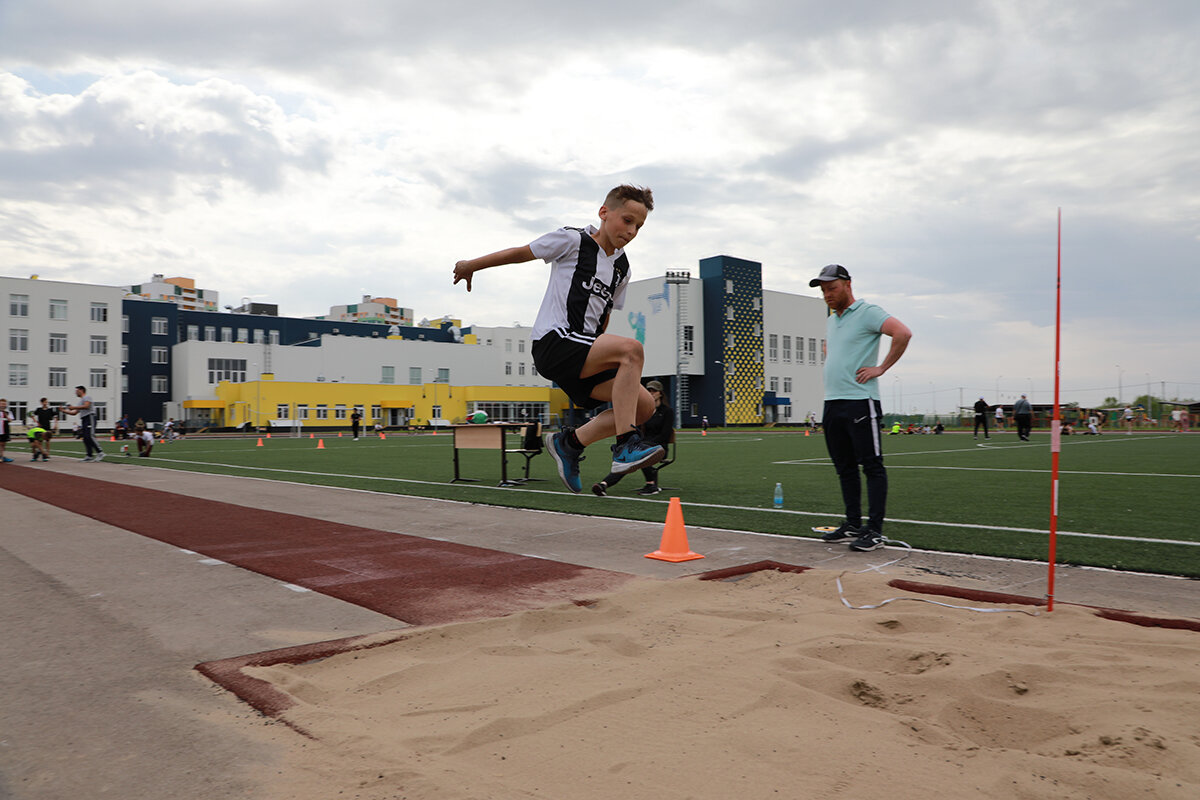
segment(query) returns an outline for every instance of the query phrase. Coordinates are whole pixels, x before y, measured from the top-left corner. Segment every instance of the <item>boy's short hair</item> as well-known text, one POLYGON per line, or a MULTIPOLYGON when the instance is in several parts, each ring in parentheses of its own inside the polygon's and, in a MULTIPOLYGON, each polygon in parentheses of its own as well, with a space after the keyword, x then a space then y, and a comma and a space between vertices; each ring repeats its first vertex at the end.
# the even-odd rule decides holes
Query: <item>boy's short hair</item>
POLYGON ((644 205, 648 211, 652 211, 654 207, 652 191, 647 187, 639 187, 627 184, 623 184, 612 189, 606 197, 603 206, 610 208, 615 208, 629 201, 635 201, 644 205))

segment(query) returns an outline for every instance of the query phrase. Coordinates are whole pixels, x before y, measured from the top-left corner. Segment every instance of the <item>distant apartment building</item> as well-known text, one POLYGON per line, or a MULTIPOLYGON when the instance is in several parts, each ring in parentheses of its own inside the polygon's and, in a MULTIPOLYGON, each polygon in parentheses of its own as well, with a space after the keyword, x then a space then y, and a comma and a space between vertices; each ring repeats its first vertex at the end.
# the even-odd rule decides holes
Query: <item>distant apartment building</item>
POLYGON ((125 287, 130 294, 149 300, 171 302, 188 311, 219 311, 219 293, 212 290, 196 289, 194 279, 182 277, 164 278, 163 274, 154 274, 149 282, 125 287))
POLYGON ((414 317, 413 309, 399 307, 398 301, 394 298, 363 295, 361 302, 355 304, 332 306, 328 314, 313 318, 332 321, 356 322, 406 326, 412 326, 414 317))

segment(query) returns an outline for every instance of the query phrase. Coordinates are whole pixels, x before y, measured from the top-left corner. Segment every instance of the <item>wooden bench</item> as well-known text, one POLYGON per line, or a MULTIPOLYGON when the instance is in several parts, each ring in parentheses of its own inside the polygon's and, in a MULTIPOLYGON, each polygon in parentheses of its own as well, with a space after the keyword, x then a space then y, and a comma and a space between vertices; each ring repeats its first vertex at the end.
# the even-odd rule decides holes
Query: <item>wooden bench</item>
POLYGON ((529 465, 532 457, 542 450, 539 446, 535 451, 525 447, 529 438, 527 434, 520 449, 509 450, 506 446, 505 435, 510 432, 525 432, 526 428, 530 427, 530 423, 487 423, 477 424, 452 425, 454 457, 454 477, 451 482, 474 482, 479 479, 462 477, 460 467, 459 450, 497 450, 500 456, 501 478, 499 486, 505 487, 522 485, 529 479, 529 465), (526 455, 525 477, 510 479, 507 472, 507 455, 511 452, 526 455))

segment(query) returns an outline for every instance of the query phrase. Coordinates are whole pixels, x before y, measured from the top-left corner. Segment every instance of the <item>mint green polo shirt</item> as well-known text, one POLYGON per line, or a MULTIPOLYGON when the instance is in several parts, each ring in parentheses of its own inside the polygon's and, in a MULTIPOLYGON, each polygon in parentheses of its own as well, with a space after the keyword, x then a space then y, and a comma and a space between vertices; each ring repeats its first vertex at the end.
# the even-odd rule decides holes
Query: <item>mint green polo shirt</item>
POLYGON ((858 299, 840 315, 830 313, 827 319, 826 356, 824 368, 825 400, 855 399, 880 399, 878 380, 873 379, 864 384, 857 383, 855 376, 859 368, 866 366, 877 366, 882 324, 891 316, 880 307, 858 299))

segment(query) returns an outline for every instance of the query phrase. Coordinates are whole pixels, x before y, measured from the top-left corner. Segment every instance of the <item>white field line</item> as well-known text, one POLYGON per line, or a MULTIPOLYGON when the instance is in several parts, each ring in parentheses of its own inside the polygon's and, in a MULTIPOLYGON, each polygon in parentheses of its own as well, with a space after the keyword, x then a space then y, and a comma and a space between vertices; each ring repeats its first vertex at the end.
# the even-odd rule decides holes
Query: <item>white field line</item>
MULTIPOLYGON (((444 487, 449 486, 446 482, 387 477, 247 466, 172 459, 158 459, 175 463, 242 470, 333 478, 344 478, 359 481, 372 481, 444 487)), ((939 527, 1048 535, 1049 530, 1028 528, 893 518, 889 517, 887 522, 939 527)), ((785 514, 808 517, 839 518, 842 512, 819 512, 701 503, 688 501, 689 507, 785 514)), ((1200 541, 1191 541, 1123 536, 1059 530, 1056 535, 1099 539, 1184 545, 1200 547, 1200 541)), ((627 498, 610 496, 596 501, 643 502, 663 503, 649 498, 627 498)), ((523 488, 522 492, 562 497, 562 492, 523 488)), ((477 485, 469 488, 494 491, 513 492, 512 488, 477 485)))
MULTIPOLYGON (((887 469, 966 471, 999 472, 1037 474, 1052 474, 1050 469, 1025 469, 933 466, 896 465, 888 464, 887 469)), ((1123 476, 1164 478, 1200 478, 1200 474, 1148 473, 1114 472, 1060 470, 1058 474, 1067 475, 1123 476)), ((783 465, 812 466, 821 466, 830 467, 831 463, 827 460, 823 462, 811 461, 785 461, 772 463, 783 465)))

